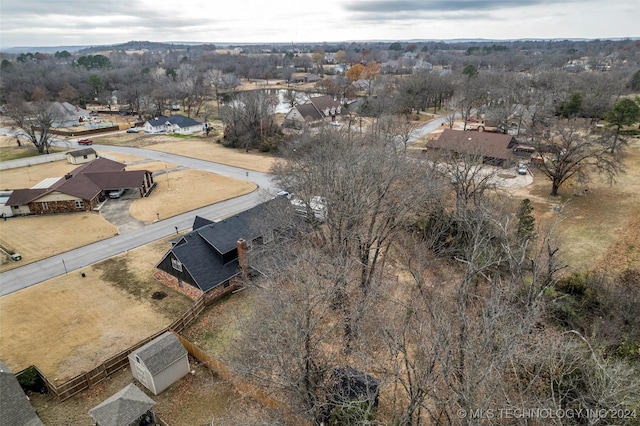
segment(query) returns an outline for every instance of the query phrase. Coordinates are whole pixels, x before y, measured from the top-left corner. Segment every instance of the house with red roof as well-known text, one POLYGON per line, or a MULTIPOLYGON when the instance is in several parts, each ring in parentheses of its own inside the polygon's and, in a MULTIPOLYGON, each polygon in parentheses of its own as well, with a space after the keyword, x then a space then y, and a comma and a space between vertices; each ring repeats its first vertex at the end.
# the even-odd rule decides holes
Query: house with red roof
POLYGON ((326 121, 335 121, 337 116, 341 114, 342 110, 342 106, 340 102, 335 100, 332 96, 321 96, 311 97, 306 103, 294 106, 285 117, 283 126, 290 128, 301 129, 307 126, 319 124, 326 121))
POLYGON ((155 186, 151 172, 144 170, 126 171, 124 164, 100 157, 79 167, 62 177, 49 178, 45 179, 29 189, 18 189, 13 191, 5 204, 11 208, 13 215, 46 214, 63 213, 89 211, 97 207, 106 197, 109 192, 123 189, 132 190, 141 197, 147 197, 155 186))

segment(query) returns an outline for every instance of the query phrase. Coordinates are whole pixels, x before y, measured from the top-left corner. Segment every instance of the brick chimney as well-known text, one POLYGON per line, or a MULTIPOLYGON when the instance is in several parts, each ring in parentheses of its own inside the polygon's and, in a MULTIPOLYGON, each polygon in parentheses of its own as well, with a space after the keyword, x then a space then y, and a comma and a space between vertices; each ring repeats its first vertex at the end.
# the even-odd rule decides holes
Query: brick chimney
POLYGON ((246 241, 241 237, 237 242, 238 263, 241 270, 243 279, 247 279, 248 275, 248 252, 247 254, 248 249, 246 241))

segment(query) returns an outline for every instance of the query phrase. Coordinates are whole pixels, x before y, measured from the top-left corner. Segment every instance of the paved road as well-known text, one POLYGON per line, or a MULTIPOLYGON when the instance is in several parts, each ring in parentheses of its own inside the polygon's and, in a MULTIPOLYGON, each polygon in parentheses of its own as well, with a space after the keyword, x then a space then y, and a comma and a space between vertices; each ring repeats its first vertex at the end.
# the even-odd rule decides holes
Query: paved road
POLYGON ((80 273, 76 270, 176 233, 176 226, 179 231, 189 230, 196 215, 213 220, 250 208, 272 197, 275 191, 270 175, 182 156, 135 148, 95 145, 96 149, 139 156, 172 163, 180 166, 208 171, 238 179, 246 179, 257 184, 259 188, 252 193, 176 216, 159 221, 123 234, 17 268, 5 272, 0 275, 0 297, 66 273, 80 273))
MULTIPOLYGON (((135 229, 126 229, 126 232, 112 238, 98 242, 20 267, 0 274, 0 296, 8 294, 67 273, 80 273, 76 270, 176 233, 176 226, 179 231, 189 230, 196 215, 213 220, 250 208, 272 197, 276 191, 270 175, 248 170, 177 155, 137 148, 100 145, 93 145, 94 149, 138 156, 145 158, 172 163, 182 167, 203 170, 238 179, 245 179, 258 184, 258 190, 246 195, 163 220, 135 229)), ((409 144, 435 130, 445 122, 445 118, 438 118, 413 131, 409 144)), ((53 144, 68 148, 80 148, 76 140, 68 140, 56 139, 53 144)), ((7 161, 6 167, 27 166, 29 159, 7 161)), ((0 132, 11 133, 6 129, 0 129, 0 132)))

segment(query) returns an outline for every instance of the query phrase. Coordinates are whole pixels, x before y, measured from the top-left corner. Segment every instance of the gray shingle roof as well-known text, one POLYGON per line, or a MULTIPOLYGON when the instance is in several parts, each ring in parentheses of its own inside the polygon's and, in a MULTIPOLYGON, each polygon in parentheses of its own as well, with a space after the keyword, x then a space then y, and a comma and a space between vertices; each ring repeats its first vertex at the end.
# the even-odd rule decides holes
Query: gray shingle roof
POLYGON ((204 124, 191 118, 181 115, 175 115, 167 117, 163 116, 159 116, 152 119, 148 121, 151 126, 156 127, 165 125, 167 122, 173 125, 177 125, 181 128, 184 128, 199 125, 204 124))
POLYGON ((38 417, 35 410, 31 405, 28 399, 15 376, 7 366, 0 360, 0 425, 45 426, 38 417))
POLYGON ((138 357, 152 375, 155 375, 165 369, 179 359, 188 353, 176 335, 171 332, 167 332, 131 353, 138 357))
POLYGON ((180 261, 195 283, 203 291, 207 291, 239 274, 239 265, 237 261, 237 255, 230 259, 231 254, 237 247, 237 241, 242 238, 249 242, 264 234, 267 226, 264 222, 271 204, 283 200, 271 200, 218 222, 211 222, 201 218, 196 218, 193 231, 183 236, 165 255, 158 265, 161 265, 167 256, 173 256, 180 261), (203 226, 196 229, 196 223, 203 226), (227 261, 222 260, 225 253, 227 261))
POLYGON ((81 149, 73 151, 67 152, 67 155, 69 155, 73 157, 82 157, 86 155, 90 155, 93 154, 97 155, 96 151, 92 148, 83 148, 85 149, 81 149))
POLYGON ((134 384, 130 384, 89 411, 89 415, 101 426, 127 426, 136 420, 154 406, 155 402, 150 398, 134 384))

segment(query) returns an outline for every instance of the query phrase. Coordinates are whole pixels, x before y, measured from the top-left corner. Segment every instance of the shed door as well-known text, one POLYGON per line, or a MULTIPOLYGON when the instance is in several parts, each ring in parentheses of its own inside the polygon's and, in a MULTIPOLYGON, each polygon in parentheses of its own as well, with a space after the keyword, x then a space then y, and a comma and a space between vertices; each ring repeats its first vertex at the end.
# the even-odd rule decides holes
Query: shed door
POLYGON ((140 364, 136 363, 135 367, 136 369, 136 376, 143 385, 148 388, 147 378, 146 375, 146 371, 142 368, 140 364))

